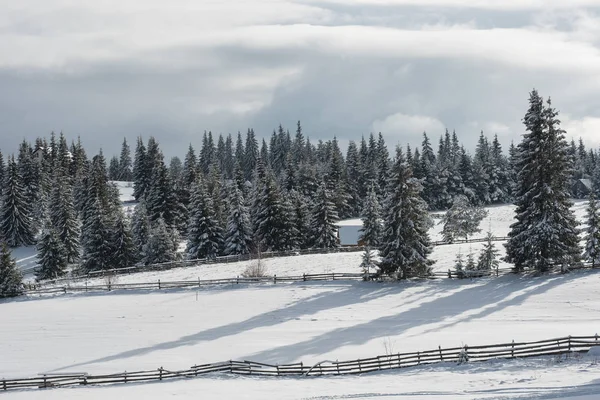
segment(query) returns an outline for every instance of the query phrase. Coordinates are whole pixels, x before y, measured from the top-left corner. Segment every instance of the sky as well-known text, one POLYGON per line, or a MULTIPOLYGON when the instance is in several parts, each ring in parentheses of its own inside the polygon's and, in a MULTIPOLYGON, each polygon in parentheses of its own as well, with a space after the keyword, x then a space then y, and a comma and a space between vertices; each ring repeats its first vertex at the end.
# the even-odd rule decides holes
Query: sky
POLYGON ((199 149, 204 131, 238 134, 252 127, 258 136, 268 138, 279 123, 293 132, 298 119, 311 140, 338 138, 342 144, 381 131, 388 145, 420 144, 422 131, 427 131, 434 144, 445 129, 454 130, 470 150, 482 130, 491 137, 496 133, 505 147, 520 140, 529 92, 535 87, 544 98, 550 96, 569 138, 582 138, 590 147, 600 145, 600 0, 170 0, 30 0, 26 1, 0 0, 0 137, 0 148, 5 154, 15 152, 20 141, 63 131, 69 140, 80 136, 90 155, 101 148, 109 155, 117 154, 124 136, 134 145, 136 136, 154 136, 167 156, 184 156, 189 143, 199 149))

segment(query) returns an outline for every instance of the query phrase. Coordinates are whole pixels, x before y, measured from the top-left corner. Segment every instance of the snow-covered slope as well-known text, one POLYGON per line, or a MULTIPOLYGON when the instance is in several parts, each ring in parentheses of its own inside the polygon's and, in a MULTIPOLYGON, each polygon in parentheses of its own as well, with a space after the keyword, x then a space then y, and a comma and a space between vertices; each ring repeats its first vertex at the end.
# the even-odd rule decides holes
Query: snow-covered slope
POLYGON ((541 339, 575 334, 590 335, 598 331, 598 316, 600 312, 600 273, 587 271, 565 275, 534 278, 514 276, 468 281, 446 280, 396 284, 362 283, 297 284, 189 291, 100 293, 89 295, 69 295, 50 298, 2 301, 2 328, 0 332, 0 377, 64 371, 107 372, 158 368, 177 369, 200 363, 234 359, 284 363, 301 360, 310 363, 326 359, 347 359, 369 357, 390 351, 401 352, 447 346, 541 339))

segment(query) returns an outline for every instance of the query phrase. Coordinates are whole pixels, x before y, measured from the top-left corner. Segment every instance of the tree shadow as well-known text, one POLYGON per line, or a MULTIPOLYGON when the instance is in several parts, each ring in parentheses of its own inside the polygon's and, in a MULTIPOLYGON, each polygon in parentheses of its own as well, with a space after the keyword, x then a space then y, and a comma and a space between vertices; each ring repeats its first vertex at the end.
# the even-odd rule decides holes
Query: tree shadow
POLYGON ((410 329, 431 324, 431 327, 412 336, 419 336, 444 329, 463 322, 482 318, 510 306, 519 304, 531 296, 541 294, 563 283, 582 277, 577 273, 563 275, 555 275, 532 278, 512 275, 496 278, 489 278, 484 281, 462 282, 438 282, 442 287, 456 285, 460 289, 452 291, 450 287, 446 287, 447 295, 423 302, 403 312, 379 318, 349 327, 335 329, 316 337, 295 344, 283 346, 249 355, 245 358, 255 361, 269 363, 281 363, 294 361, 306 356, 329 353, 340 347, 363 344, 373 339, 399 335, 410 329))
MULTIPOLYGON (((366 299, 371 300, 397 293, 399 289, 399 285, 391 284, 383 285, 371 282, 367 283, 357 282, 346 284, 329 282, 318 285, 329 287, 341 286, 342 290, 331 290, 310 296, 291 303, 282 308, 270 311, 239 322, 232 323, 205 330, 170 341, 150 346, 143 347, 96 359, 59 368, 53 371, 58 371, 87 365, 134 357, 160 351, 172 349, 184 346, 192 346, 203 341, 210 341, 229 336, 233 336, 245 331, 280 324, 305 316, 312 315, 324 310, 350 306, 354 304, 363 303, 366 299)), ((433 285, 422 284, 422 292, 413 301, 417 301, 422 297, 430 296, 436 289, 433 285)), ((315 286, 314 283, 291 284, 295 288, 301 288, 305 286, 315 286)))

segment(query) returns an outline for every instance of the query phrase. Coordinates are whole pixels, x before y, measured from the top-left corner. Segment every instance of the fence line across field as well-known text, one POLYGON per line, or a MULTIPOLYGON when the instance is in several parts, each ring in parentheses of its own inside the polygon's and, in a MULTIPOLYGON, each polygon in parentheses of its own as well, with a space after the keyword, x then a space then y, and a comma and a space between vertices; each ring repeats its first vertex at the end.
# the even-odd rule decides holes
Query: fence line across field
POLYGON ((496 344, 447 348, 439 347, 431 350, 403 353, 386 354, 370 358, 343 361, 331 360, 322 361, 315 364, 293 363, 295 364, 274 365, 249 361, 228 361, 216 363, 196 365, 184 370, 172 371, 161 367, 155 370, 94 375, 83 372, 59 374, 41 374, 37 377, 18 379, 0 379, 0 390, 6 391, 16 389, 57 387, 87 385, 123 384, 135 382, 143 382, 190 378, 213 373, 221 373, 262 376, 316 376, 358 374, 447 362, 460 364, 465 362, 484 361, 495 359, 510 359, 543 356, 559 356, 577 353, 583 353, 600 344, 597 334, 593 336, 573 336, 529 342, 511 342, 496 344))
MULTIPOLYGON (((71 281, 75 279, 86 279, 111 275, 119 275, 139 272, 158 271, 168 270, 176 268, 192 267, 207 264, 228 263, 232 263, 262 259, 293 256, 300 255, 325 254, 343 252, 359 252, 364 251, 364 246, 344 246, 336 248, 321 248, 272 252, 262 252, 260 255, 252 254, 221 256, 211 259, 199 259, 175 261, 163 263, 152 264, 144 266, 136 266, 81 273, 73 272, 71 277, 53 280, 53 282, 71 281)), ((487 238, 476 238, 474 239, 466 239, 454 240, 453 242, 441 241, 432 242, 432 246, 439 246, 456 244, 477 243, 484 242, 488 240, 487 238)), ((508 237, 492 237, 493 242, 507 241, 508 237)), ((36 267, 32 267, 21 271, 25 273, 34 272, 36 267)))

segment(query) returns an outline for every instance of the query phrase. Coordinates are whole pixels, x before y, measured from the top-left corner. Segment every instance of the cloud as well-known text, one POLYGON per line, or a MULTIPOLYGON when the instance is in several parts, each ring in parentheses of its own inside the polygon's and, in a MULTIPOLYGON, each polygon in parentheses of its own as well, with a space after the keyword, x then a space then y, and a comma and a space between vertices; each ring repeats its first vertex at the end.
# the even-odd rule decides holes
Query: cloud
POLYGON ((487 0, 305 0, 306 3, 313 4, 339 4, 357 6, 405 6, 438 7, 469 8, 492 10, 523 10, 566 9, 572 9, 578 7, 599 7, 598 0, 572 0, 568 2, 560 0, 505 0, 501 1, 487 0))
POLYGON ((580 138, 587 144, 597 148, 600 144, 600 118, 589 116, 578 119, 572 117, 567 114, 564 114, 558 118, 561 118, 562 127, 567 133, 567 137, 577 140, 580 138))
POLYGON ((400 134, 417 136, 424 132, 435 133, 443 132, 445 128, 444 124, 436 118, 420 115, 408 115, 401 113, 396 113, 386 117, 382 120, 377 120, 373 122, 372 127, 374 132, 381 132, 389 136, 394 136, 400 134))

